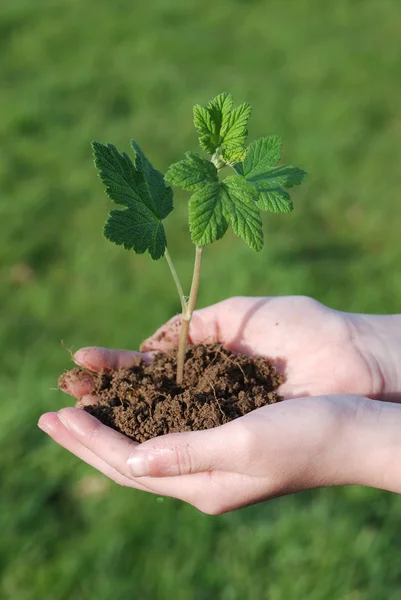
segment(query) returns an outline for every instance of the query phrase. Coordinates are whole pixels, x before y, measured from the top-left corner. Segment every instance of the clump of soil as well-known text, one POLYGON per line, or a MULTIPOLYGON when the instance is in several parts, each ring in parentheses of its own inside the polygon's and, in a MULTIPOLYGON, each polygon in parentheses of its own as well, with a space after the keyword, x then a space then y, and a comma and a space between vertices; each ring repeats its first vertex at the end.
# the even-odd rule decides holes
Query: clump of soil
POLYGON ((95 393, 99 400, 98 404, 84 407, 84 409, 105 424, 119 431, 137 442, 142 442, 151 438, 168 433, 208 429, 224 424, 262 406, 283 400, 275 391, 284 380, 284 376, 278 373, 272 363, 261 357, 252 357, 232 353, 219 344, 190 346, 187 352, 183 386, 177 386, 175 379, 177 350, 157 354, 152 364, 146 364, 139 356, 130 369, 122 369, 109 373, 102 373, 97 376, 95 393))

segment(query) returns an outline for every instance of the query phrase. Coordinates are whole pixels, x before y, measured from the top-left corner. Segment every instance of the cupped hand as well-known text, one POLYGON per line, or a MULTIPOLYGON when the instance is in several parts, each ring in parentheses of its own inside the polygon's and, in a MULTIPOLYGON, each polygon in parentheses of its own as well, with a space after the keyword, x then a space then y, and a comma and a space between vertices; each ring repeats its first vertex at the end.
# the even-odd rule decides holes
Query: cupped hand
MULTIPOLYGON (((370 396, 382 395, 384 391, 383 378, 380 364, 372 350, 372 344, 366 344, 366 325, 361 316, 330 309, 312 298, 301 296, 285 297, 235 297, 194 313, 189 340, 194 343, 220 342, 233 351, 269 357, 286 375, 286 382, 279 391, 287 398, 324 394, 355 393, 370 396), (363 332, 364 338, 363 344, 361 338, 363 332)), ((154 335, 142 344, 142 351, 163 350, 177 346, 181 321, 180 317, 174 317, 157 331, 154 335)), ((81 359, 82 353, 76 358, 81 359)))
POLYGON ((104 425, 87 413, 77 408, 66 408, 56 413, 48 413, 41 418, 39 426, 58 443, 119 484, 160 495, 178 498, 209 514, 219 514, 278 496, 317 487, 351 484, 368 485, 401 492, 401 477, 398 466, 401 455, 401 406, 377 401, 358 396, 323 396, 302 398, 263 407, 227 424, 210 430, 172 434, 156 438, 139 445, 104 425))
MULTIPOLYGON (((278 391, 286 398, 331 394, 355 393, 371 397, 385 397, 386 389, 380 361, 375 353, 374 334, 370 335, 368 322, 362 316, 345 313, 331 309, 308 297, 275 297, 269 298, 235 297, 195 312, 191 324, 190 343, 203 343, 220 342, 233 351, 269 357, 286 376, 286 381, 278 391)), ((129 366, 137 352, 108 350, 103 348, 83 348, 74 355, 75 362, 91 371, 112 370, 121 366, 129 366)), ((149 352, 169 349, 178 345, 181 317, 173 318, 142 344, 145 359, 150 359, 149 352)), ((64 390, 79 398, 90 395, 92 385, 90 375, 84 373, 80 382, 76 378, 66 379, 64 390)))

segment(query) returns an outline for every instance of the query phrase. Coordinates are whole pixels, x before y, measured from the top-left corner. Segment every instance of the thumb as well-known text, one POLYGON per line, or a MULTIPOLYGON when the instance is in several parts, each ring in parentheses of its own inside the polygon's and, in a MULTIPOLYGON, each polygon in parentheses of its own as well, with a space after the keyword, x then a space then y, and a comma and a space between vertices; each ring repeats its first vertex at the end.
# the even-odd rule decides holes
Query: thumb
POLYGON ((170 434, 145 442, 135 448, 128 459, 127 463, 132 475, 136 477, 148 476, 153 477, 168 477, 191 474, 214 470, 230 470, 236 459, 236 448, 230 447, 230 442, 236 437, 229 437, 231 423, 213 429, 193 432, 170 434))
MULTIPOLYGON (((189 335, 189 342, 193 344, 206 343, 211 343, 221 341, 218 334, 219 330, 218 324, 220 317, 219 303, 203 309, 194 312, 191 321, 189 335)), ((154 334, 142 343, 140 348, 142 352, 153 351, 151 350, 165 351, 178 346, 182 321, 182 315, 177 315, 171 319, 157 330, 154 334)))

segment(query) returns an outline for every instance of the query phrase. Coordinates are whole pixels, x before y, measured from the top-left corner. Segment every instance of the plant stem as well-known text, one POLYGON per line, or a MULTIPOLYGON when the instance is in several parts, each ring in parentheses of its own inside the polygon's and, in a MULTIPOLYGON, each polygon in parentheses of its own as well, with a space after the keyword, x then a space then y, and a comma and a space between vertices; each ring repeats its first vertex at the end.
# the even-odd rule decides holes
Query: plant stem
POLYGON ((191 288, 189 300, 185 311, 183 311, 183 317, 180 336, 177 360, 177 374, 176 379, 177 385, 182 385, 184 372, 184 366, 189 330, 191 320, 197 298, 200 280, 200 275, 202 256, 203 247, 196 246, 196 251, 194 268, 191 288))
POLYGON ((183 315, 185 315, 188 309, 184 294, 183 289, 176 270, 170 255, 166 247, 164 256, 165 256, 167 262, 173 277, 174 281, 176 285, 180 300, 181 304, 182 310, 183 315))
POLYGON ((196 248, 196 252, 194 268, 193 276, 190 294, 189 300, 188 304, 189 318, 191 318, 195 307, 199 288, 201 266, 203 247, 197 246, 196 248))

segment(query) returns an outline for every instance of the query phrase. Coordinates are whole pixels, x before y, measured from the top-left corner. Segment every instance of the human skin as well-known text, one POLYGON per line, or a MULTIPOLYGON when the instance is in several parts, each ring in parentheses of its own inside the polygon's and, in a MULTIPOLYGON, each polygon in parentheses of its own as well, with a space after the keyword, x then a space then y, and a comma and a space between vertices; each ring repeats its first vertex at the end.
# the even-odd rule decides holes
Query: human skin
MULTIPOLYGON (((206 513, 217 514, 282 495, 306 489, 334 485, 359 484, 401 492, 401 477, 398 466, 401 456, 401 378, 401 316, 356 315, 332 310, 307 297, 233 298, 194 313, 190 334, 191 343, 219 341, 234 351, 271 357, 286 374, 286 381, 279 390, 288 401, 264 407, 220 427, 205 431, 179 433, 158 437, 139 445, 104 425, 80 408, 68 408, 41 416, 39 426, 59 444, 121 485, 182 499, 206 513)), ((74 355, 74 361, 91 371, 111 370, 131 364, 135 352, 84 347, 74 355)), ((145 360, 151 360, 152 351, 170 349, 178 344, 179 317, 175 317, 141 346, 145 360)), ((81 405, 96 402, 91 376, 86 373, 83 378, 69 377, 64 390, 77 398, 81 405)))

